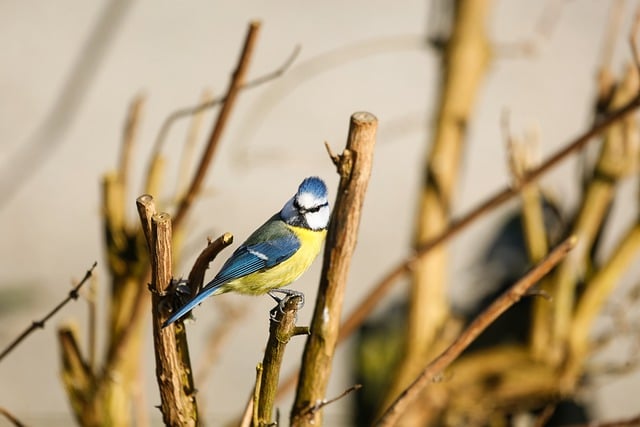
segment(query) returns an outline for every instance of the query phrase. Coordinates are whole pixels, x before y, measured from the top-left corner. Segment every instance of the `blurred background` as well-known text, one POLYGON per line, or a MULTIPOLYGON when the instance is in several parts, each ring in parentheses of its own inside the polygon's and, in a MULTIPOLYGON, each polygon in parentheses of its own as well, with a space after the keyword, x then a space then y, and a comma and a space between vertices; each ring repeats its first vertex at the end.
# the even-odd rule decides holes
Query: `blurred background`
MULTIPOLYGON (((433 15, 443 2, 419 1, 280 2, 168 1, 28 2, 5 0, 0 3, 0 206, 0 348, 63 297, 95 259, 98 263, 98 321, 104 323, 106 288, 100 190, 102 175, 117 165, 127 110, 136 95, 146 97, 133 154, 128 213, 135 223, 135 198, 142 193, 142 173, 163 120, 176 109, 196 104, 206 88, 215 96, 224 94, 250 20, 260 20, 262 24, 249 80, 281 67, 297 46, 302 50, 282 77, 242 92, 207 177, 204 191, 188 218, 182 262, 175 273, 186 277, 193 259, 209 237, 232 231, 237 244, 284 203, 304 176, 319 175, 335 190, 338 178, 323 145, 326 140, 336 152, 343 148, 351 113, 368 110, 379 118, 379 131, 373 170, 345 302, 345 313, 364 297, 378 278, 410 253, 422 169, 432 128, 434 103, 437 95, 439 59, 427 39, 439 29, 433 15)), ((513 130, 536 130, 542 159, 591 126, 597 87, 596 78, 612 4, 623 4, 620 38, 613 52, 612 69, 618 73, 631 58, 627 42, 631 19, 640 2, 585 0, 534 2, 524 0, 494 1, 487 24, 494 56, 476 102, 469 127, 463 170, 452 208, 454 217, 466 212, 510 180, 500 117, 508 109, 513 130)), ((192 361, 196 367, 205 358, 207 337, 213 327, 230 320, 220 306, 241 307, 244 314, 232 323, 204 391, 206 419, 214 424, 233 418, 245 407, 266 340, 271 299, 224 295, 205 302, 195 313, 197 322, 188 326, 192 361)), ((0 363, 0 404, 31 425, 67 425, 72 415, 60 381, 60 356, 55 332, 57 325, 70 321, 86 326, 87 303, 80 301, 71 304, 0 363)), ((462 309, 482 293, 477 264, 501 223, 514 207, 513 203, 484 218, 451 242, 450 271, 454 304, 462 309)), ((635 415, 640 376, 633 374, 591 386, 594 417, 607 419, 635 415)), ((575 208, 580 169, 575 157, 545 176, 542 182, 566 212, 575 208)), ((166 139, 167 168, 166 193, 173 192, 188 121, 176 122, 166 139)), ((339 347, 328 396, 336 396, 354 382, 349 366, 352 343, 339 347)), ((153 419, 160 419, 150 338, 144 349, 146 404, 153 419)), ((293 287, 306 293, 308 303, 299 314, 299 324, 309 323, 321 264, 319 260, 293 287)), ((628 204, 616 204, 613 224, 626 224, 636 213, 628 208, 636 202, 635 183, 625 181, 620 188, 628 204)), ((349 425, 350 396, 326 408, 326 425, 349 425)), ((287 346, 284 375, 299 362, 304 340, 298 337, 287 346)), ((387 299, 397 302, 406 292, 406 284, 399 284, 387 299)), ((604 237, 604 249, 615 243, 615 226, 604 237)), ((205 115, 202 136, 208 134, 213 113, 205 115)), ((287 415, 292 397, 279 405, 287 415)))

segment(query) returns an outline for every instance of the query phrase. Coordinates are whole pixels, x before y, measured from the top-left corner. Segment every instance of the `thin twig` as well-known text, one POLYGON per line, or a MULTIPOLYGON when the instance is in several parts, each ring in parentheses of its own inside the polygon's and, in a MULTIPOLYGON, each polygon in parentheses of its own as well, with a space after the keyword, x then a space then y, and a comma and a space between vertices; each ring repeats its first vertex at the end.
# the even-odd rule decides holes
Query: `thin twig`
POLYGON ((73 289, 69 291, 68 295, 47 314, 40 320, 35 321, 28 327, 12 342, 0 353, 0 361, 33 332, 37 329, 43 329, 46 322, 65 306, 68 303, 72 300, 78 299, 80 289, 91 276, 98 262, 95 262, 86 272, 83 278, 73 289))
MULTIPOLYGON (((198 114, 223 103, 227 101, 228 97, 228 94, 197 104, 197 105, 176 110, 169 115, 164 121, 156 138, 152 157, 156 157, 162 149, 167 135, 171 127, 177 120, 198 114)), ((299 54, 301 49, 300 46, 295 46, 292 52, 282 65, 270 72, 246 83, 241 84, 238 88, 239 91, 256 87, 281 76, 289 69, 299 54)))
POLYGON ((337 401, 341 399, 352 392, 353 392, 362 388, 362 384, 356 384, 351 386, 335 397, 327 400, 322 400, 317 402, 300 412, 297 416, 300 417, 308 417, 313 418, 314 414, 318 411, 324 407, 337 401))
POLYGON ((233 243, 233 235, 230 233, 225 233, 214 241, 210 242, 204 250, 198 256, 192 268, 188 277, 188 283, 191 291, 191 295, 194 296, 199 292, 203 284, 205 273, 209 265, 222 250, 233 243))
POLYGON ((7 419, 16 427, 25 427, 25 424, 24 424, 17 419, 14 415, 5 408, 4 407, 0 407, 0 415, 2 415, 7 419))
POLYGON ((481 313, 444 352, 430 363, 413 382, 408 388, 404 390, 385 412, 375 425, 379 427, 386 427, 393 426, 408 406, 417 398, 421 391, 439 375, 498 317, 525 295, 528 290, 550 271, 553 267, 559 263, 576 244, 577 240, 576 236, 571 236, 559 245, 546 257, 481 313))
MULTIPOLYGON (((255 390, 256 389, 252 390, 244 410, 243 414, 239 423, 239 427, 251 427, 253 420, 253 414, 254 402, 258 399, 255 395, 255 390)), ((257 373, 256 378, 256 382, 259 381, 259 377, 260 373, 257 373)))
POLYGON ((240 58, 237 66, 233 74, 226 94, 224 103, 221 108, 210 136, 205 150, 201 158, 196 172, 192 180, 186 193, 182 198, 173 219, 173 226, 177 229, 179 225, 184 219, 190 207, 201 189, 205 176, 217 147, 221 138, 231 112, 240 89, 244 82, 253 53, 261 23, 254 21, 249 26, 240 58))

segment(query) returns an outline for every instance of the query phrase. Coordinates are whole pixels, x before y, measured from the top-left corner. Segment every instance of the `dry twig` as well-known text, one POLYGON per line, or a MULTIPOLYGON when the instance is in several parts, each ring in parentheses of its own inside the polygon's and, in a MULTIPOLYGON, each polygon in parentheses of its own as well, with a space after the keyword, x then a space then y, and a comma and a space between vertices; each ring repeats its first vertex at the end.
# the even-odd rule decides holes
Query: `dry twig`
POLYGON ((576 244, 576 238, 571 236, 559 245, 546 257, 508 290, 481 313, 445 351, 428 365, 413 382, 392 404, 384 413, 380 419, 376 422, 376 426, 383 427, 393 426, 405 410, 424 388, 446 369, 496 318, 524 296, 529 289, 534 285, 556 265, 561 261, 576 244))
MULTIPOLYGON (((179 119, 196 115, 227 101, 228 95, 227 95, 204 101, 194 106, 179 109, 171 113, 164 121, 156 138, 153 153, 154 158, 159 155, 167 135, 172 125, 179 119)), ((284 63, 274 70, 249 82, 240 84, 238 89, 243 90, 256 87, 281 76, 289 69, 299 54, 301 49, 300 46, 296 46, 284 63)))
MULTIPOLYGON (((324 400, 319 401, 305 409, 300 412, 296 417, 307 418, 314 418, 315 413, 324 407, 337 401, 341 399, 349 394, 362 388, 362 384, 356 384, 351 386, 335 397, 330 399, 324 400)), ((294 420, 294 425, 298 420, 294 420)))
POLYGON ((256 21, 251 23, 248 30, 238 64, 233 74, 226 94, 224 103, 220 110, 201 159, 196 172, 186 192, 182 198, 173 219, 174 225, 177 228, 184 219, 190 207, 201 188, 210 163, 214 155, 227 123, 228 118, 234 105, 241 88, 244 83, 257 39, 258 34, 260 27, 260 23, 256 21))
POLYGON ((10 412, 5 408, 4 407, 0 407, 0 415, 4 415, 3 416, 16 427, 25 427, 25 425, 21 422, 10 412))
POLYGON ((93 262, 95 263, 88 269, 83 278, 68 294, 66 298, 59 303, 48 313, 41 319, 34 321, 0 353, 0 361, 19 345, 24 340, 33 332, 38 329, 42 329, 45 327, 45 323, 59 311, 68 303, 72 300, 77 300, 79 296, 79 290, 88 280, 92 275, 93 271, 97 265, 97 262, 93 262))

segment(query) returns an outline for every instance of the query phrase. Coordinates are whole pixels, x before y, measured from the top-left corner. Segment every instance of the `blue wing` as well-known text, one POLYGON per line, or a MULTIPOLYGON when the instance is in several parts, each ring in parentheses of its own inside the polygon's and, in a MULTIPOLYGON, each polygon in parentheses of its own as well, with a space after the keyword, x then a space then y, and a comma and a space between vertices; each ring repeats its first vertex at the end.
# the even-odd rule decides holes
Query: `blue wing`
POLYGON ((261 270, 270 268, 290 258, 300 247, 300 241, 295 235, 283 226, 276 224, 277 229, 267 223, 252 235, 243 245, 239 247, 225 263, 216 277, 203 288, 195 297, 174 313, 163 324, 163 328, 171 324, 185 315, 224 284, 236 279, 243 277, 261 270), (261 241, 264 237, 268 239, 261 241), (277 231, 286 231, 284 233, 277 231))

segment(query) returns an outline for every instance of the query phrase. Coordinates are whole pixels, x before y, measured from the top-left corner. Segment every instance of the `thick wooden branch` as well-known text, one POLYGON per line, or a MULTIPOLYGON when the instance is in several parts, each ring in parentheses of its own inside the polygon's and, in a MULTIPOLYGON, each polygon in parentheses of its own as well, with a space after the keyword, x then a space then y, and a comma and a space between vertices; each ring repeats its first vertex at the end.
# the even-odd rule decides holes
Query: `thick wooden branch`
POLYGON ((172 235, 171 218, 167 213, 155 214, 153 207, 153 200, 150 196, 146 195, 137 198, 137 205, 143 229, 148 240, 152 275, 151 285, 152 297, 152 316, 157 379, 159 387, 161 400, 161 409, 165 425, 174 426, 196 426, 198 422, 198 414, 191 368, 185 331, 183 327, 177 327, 161 328, 165 318, 160 309, 161 305, 161 297, 166 291, 172 279, 172 248, 171 241, 172 235))
POLYGON ((362 208, 371 170, 377 125, 377 118, 366 111, 352 114, 346 148, 343 153, 333 158, 341 178, 334 210, 329 227, 324 256, 322 274, 311 329, 311 334, 306 344, 302 361, 302 372, 291 416, 296 425, 322 425, 321 411, 317 411, 310 417, 301 418, 297 416, 307 408, 324 399, 334 353, 337 342, 344 294, 352 255, 355 249, 362 208))

